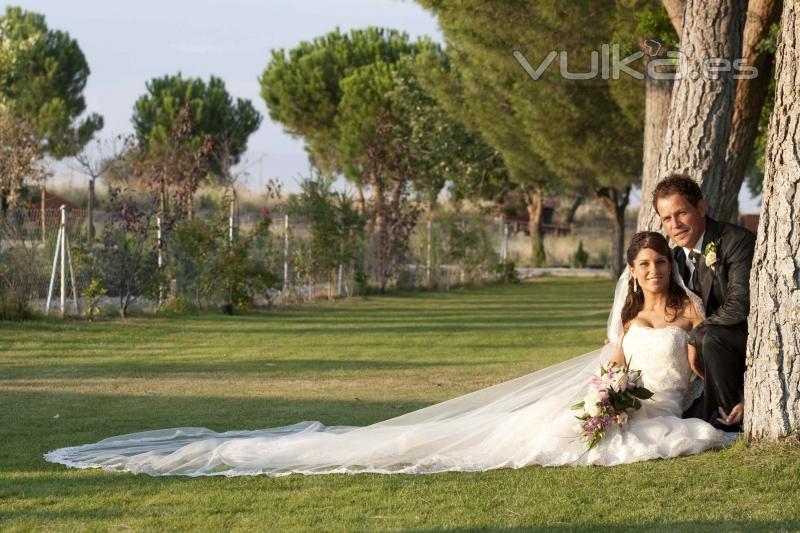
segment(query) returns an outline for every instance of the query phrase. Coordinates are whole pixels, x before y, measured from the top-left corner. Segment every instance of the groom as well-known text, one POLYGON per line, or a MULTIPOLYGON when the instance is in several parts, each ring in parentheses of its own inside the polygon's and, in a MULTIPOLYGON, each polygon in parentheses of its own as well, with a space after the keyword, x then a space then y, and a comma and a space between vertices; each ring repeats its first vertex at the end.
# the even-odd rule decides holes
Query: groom
POLYGON ((689 343, 695 347, 695 352, 690 351, 690 366, 704 381, 703 396, 697 399, 683 416, 701 418, 725 430, 740 431, 743 412, 743 385, 749 304, 749 278, 756 237, 750 231, 735 225, 716 221, 706 215, 707 206, 697 183, 685 175, 675 174, 658 183, 653 193, 653 205, 659 216, 663 231, 678 245, 672 248, 677 266, 688 288, 700 296, 705 306, 706 319, 689 333, 689 343))

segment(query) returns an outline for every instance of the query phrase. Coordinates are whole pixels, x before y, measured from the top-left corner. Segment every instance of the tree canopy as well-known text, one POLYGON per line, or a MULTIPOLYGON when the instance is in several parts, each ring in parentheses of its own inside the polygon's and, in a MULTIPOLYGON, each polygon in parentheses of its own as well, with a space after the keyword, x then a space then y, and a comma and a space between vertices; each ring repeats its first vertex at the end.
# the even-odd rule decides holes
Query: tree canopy
POLYGON ((540 235, 534 235, 539 225, 542 198, 545 193, 587 188, 612 197, 610 209, 617 217, 621 203, 627 204, 627 189, 640 177, 642 132, 643 84, 631 78, 609 79, 599 71, 582 79, 570 79, 562 73, 566 66, 571 73, 591 72, 592 58, 613 36, 620 11, 617 7, 586 2, 547 1, 522 4, 512 1, 493 1, 419 0, 437 15, 447 41, 447 49, 452 65, 449 69, 430 69, 426 79, 444 106, 485 138, 504 158, 511 180, 523 193, 531 216, 532 245, 535 259, 542 260, 543 249, 540 235), (552 57, 560 57, 535 80, 528 74, 552 57))
POLYGON ((185 78, 180 73, 150 80, 146 85, 147 93, 136 101, 132 120, 138 143, 146 150, 152 145, 167 143, 182 119, 180 111, 187 105, 192 129, 186 136, 186 142, 196 149, 202 145, 207 136, 211 142, 211 152, 208 158, 209 170, 218 177, 224 177, 230 167, 238 163, 247 146, 248 137, 257 130, 261 122, 261 116, 249 100, 238 98, 234 101, 220 78, 211 76, 208 83, 198 78, 185 78))
POLYGON ((8 6, 0 20, 0 108, 20 119, 30 123, 33 131, 41 143, 42 150, 56 158, 60 158, 77 153, 103 125, 103 118, 95 113, 80 119, 86 108, 83 92, 90 72, 87 62, 77 42, 65 32, 48 29, 43 15, 8 6))

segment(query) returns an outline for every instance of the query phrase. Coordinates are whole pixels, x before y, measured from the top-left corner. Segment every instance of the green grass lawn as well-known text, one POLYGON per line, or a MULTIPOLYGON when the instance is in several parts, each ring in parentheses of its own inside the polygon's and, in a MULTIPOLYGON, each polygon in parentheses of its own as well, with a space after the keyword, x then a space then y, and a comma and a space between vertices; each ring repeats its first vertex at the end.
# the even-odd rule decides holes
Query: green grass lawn
POLYGON ((238 478, 158 478, 72 469, 44 462, 41 454, 55 448, 91 442, 117 434, 176 426, 205 426, 215 430, 254 429, 310 420, 339 425, 363 425, 382 420, 514 377, 595 348, 602 342, 613 286, 612 281, 544 279, 522 285, 381 297, 228 317, 208 314, 93 323, 73 322, 0 323, 0 528, 76 530, 248 530, 313 529, 336 530, 610 529, 615 530, 800 530, 800 448, 786 445, 750 449, 740 443, 729 449, 693 457, 608 468, 540 468, 426 475, 341 475, 238 478))

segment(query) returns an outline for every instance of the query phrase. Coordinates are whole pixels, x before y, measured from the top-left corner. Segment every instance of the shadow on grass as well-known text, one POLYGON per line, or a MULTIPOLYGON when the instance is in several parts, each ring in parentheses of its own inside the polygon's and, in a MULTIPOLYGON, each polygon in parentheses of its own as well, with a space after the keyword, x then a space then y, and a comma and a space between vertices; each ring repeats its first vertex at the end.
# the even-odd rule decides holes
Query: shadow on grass
POLYGON ((229 379, 238 376, 290 377, 299 379, 305 376, 334 372, 386 371, 450 367, 472 367, 484 364, 496 364, 497 361, 474 362, 389 360, 359 359, 270 359, 263 355, 256 359, 243 359, 209 361, 207 355, 200 359, 195 357, 161 360, 157 357, 130 359, 118 358, 101 362, 64 359, 59 361, 35 362, 28 364, 6 364, 0 379, 0 384, 5 383, 32 381, 39 379, 156 377, 161 378, 179 378, 185 376, 215 376, 224 374, 229 379))
POLYGON ((605 523, 585 524, 571 524, 540 526, 502 527, 492 526, 488 528, 452 528, 430 529, 414 529, 408 530, 418 533, 439 533, 443 532, 466 533, 493 531, 500 531, 512 533, 519 532, 532 532, 530 533, 559 531, 578 532, 594 532, 599 531, 615 533, 636 532, 698 532, 721 531, 729 532, 736 531, 746 532, 765 531, 795 531, 800 525, 800 521, 741 520, 699 521, 675 521, 648 523, 614 524, 605 523))

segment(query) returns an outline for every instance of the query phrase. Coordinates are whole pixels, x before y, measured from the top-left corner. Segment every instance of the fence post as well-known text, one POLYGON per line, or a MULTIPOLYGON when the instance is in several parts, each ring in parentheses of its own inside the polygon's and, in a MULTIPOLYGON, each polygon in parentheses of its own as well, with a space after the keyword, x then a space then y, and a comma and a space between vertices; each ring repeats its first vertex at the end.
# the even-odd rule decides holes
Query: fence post
POLYGON ((428 220, 427 225, 427 248, 426 271, 426 284, 429 289, 431 286, 431 281, 432 277, 431 273, 432 253, 432 245, 431 240, 432 230, 432 220, 428 220))
POLYGON ((338 267, 338 275, 337 282, 336 297, 341 297, 342 295, 343 272, 343 265, 340 263, 338 267))
POLYGON ((234 237, 235 219, 236 200, 235 191, 234 191, 230 201, 229 214, 229 244, 233 244, 234 237))
MULTIPOLYGON (((157 226, 157 265, 160 277, 163 273, 163 242, 162 219, 160 214, 156 216, 157 226)), ((164 292, 163 279, 159 278, 158 297, 158 306, 161 307, 164 299, 164 292)))
POLYGON ((66 278, 65 274, 66 274, 66 233, 65 229, 66 225, 66 206, 62 205, 60 208, 61 216, 61 221, 59 230, 61 235, 60 262, 60 317, 63 319, 65 315, 66 291, 65 290, 66 278))
POLYGON ((506 262, 508 254, 508 248, 509 228, 507 224, 503 220, 503 238, 501 250, 501 258, 503 262, 506 262))
POLYGON ((46 244, 46 187, 43 181, 40 192, 40 214, 41 242, 44 248, 46 244))
POLYGON ((284 295, 284 303, 288 303, 288 292, 290 284, 289 281, 289 215, 287 213, 284 220, 284 274, 282 291, 284 295))

